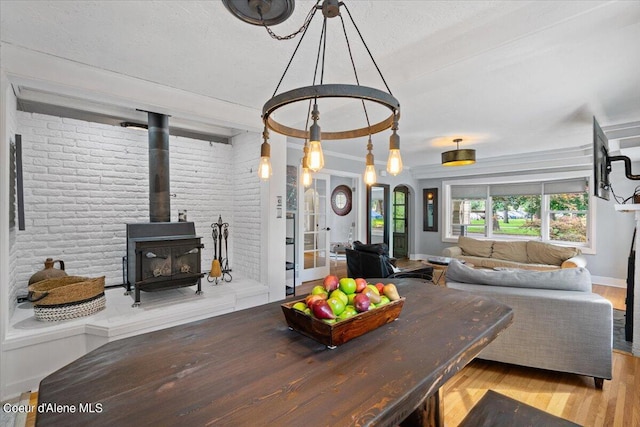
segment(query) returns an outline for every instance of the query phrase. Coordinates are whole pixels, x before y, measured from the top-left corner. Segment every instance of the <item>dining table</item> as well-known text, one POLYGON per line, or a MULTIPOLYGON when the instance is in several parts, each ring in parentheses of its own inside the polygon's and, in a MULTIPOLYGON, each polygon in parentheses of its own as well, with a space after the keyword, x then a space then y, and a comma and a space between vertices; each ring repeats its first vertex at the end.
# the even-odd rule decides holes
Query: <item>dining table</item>
POLYGON ((398 318, 332 349, 288 327, 281 306, 292 299, 273 302, 238 311, 110 342, 90 352, 43 379, 38 390, 37 426, 380 426, 444 426, 443 385, 471 361, 511 323, 513 315, 511 308, 491 298, 438 286, 421 279, 380 279, 384 283, 394 283, 405 301, 398 318))

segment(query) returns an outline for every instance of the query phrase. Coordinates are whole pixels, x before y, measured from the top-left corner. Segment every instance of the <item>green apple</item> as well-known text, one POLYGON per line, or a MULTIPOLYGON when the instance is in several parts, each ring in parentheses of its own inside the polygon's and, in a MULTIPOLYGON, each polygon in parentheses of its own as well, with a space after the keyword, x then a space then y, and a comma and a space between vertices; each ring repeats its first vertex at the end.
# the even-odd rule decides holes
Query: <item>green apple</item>
POLYGON ((319 285, 317 285, 313 287, 311 291, 311 294, 315 295, 319 295, 324 296, 325 300, 328 296, 328 293, 324 287, 325 286, 319 285))
POLYGON ((339 289, 346 294, 352 294, 356 292, 356 283, 354 279, 350 278, 341 278, 339 281, 339 289))
POLYGON ((381 295, 380 298, 380 302, 376 305, 380 306, 386 304, 387 304, 391 301, 390 300, 386 295, 381 295))
POLYGON ((304 302, 300 301, 298 302, 297 302, 291 307, 294 309, 300 311, 304 311, 307 307, 307 306, 304 302))
POLYGON ((337 316, 341 314, 345 309, 346 305, 340 298, 336 297, 330 297, 327 301, 327 303, 331 309, 333 313, 337 316))
POLYGON ((354 305, 354 300, 357 294, 358 293, 352 293, 354 294, 349 294, 347 295, 348 299, 348 305, 354 305))
POLYGON ((349 300, 348 295, 339 289, 335 289, 337 290, 332 291, 330 295, 330 297, 336 297, 341 299, 345 305, 349 303, 349 300))
POLYGON ((344 320, 354 316, 358 314, 354 307, 352 306, 347 306, 345 309, 338 317, 339 320, 344 320))

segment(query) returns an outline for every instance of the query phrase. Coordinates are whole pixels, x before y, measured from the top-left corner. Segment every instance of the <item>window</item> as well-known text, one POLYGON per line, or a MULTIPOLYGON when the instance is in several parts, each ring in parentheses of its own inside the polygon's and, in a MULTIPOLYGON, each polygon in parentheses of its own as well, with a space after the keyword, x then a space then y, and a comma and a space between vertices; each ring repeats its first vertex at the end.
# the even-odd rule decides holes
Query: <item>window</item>
POLYGON ((507 182, 508 177, 480 183, 465 181, 457 181, 443 182, 445 210, 445 231, 444 240, 455 240, 460 235, 475 237, 497 238, 503 240, 538 240, 587 248, 593 247, 591 229, 592 225, 588 186, 588 177, 566 172, 553 180, 533 176, 516 178, 519 182, 507 182))

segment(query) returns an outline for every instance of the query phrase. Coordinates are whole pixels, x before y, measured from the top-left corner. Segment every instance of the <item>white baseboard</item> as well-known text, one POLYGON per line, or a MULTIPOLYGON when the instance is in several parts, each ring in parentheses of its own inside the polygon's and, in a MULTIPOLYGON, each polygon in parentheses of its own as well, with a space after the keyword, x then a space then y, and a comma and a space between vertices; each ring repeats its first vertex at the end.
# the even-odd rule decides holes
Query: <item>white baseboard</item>
POLYGON ((592 276, 592 283, 600 285, 615 287, 622 288, 626 289, 627 285, 626 283, 626 279, 620 279, 608 277, 600 276, 592 276))

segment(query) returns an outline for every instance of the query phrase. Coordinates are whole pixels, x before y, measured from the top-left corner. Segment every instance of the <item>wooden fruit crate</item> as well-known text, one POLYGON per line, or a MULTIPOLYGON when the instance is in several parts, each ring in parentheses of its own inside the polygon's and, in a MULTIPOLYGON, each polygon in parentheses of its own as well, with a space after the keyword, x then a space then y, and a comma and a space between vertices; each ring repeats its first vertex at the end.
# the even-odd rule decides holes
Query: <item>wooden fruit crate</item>
POLYGON ((284 303, 281 305, 285 318, 290 329, 294 330, 323 344, 332 349, 381 326, 397 319, 402 309, 405 298, 400 299, 378 307, 374 309, 334 323, 329 323, 306 314, 293 308, 294 304, 301 301, 305 299, 284 303))

